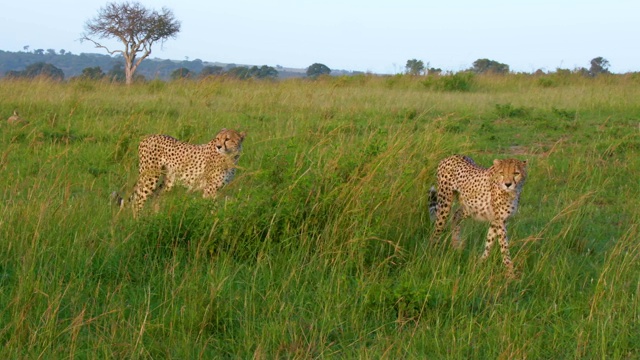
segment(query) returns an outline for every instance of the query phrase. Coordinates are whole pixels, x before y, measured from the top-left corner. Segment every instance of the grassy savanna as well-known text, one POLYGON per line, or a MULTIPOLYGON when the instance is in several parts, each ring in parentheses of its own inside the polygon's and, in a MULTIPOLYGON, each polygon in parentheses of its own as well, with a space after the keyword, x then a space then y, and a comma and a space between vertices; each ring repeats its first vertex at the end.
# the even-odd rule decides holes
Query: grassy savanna
POLYGON ((640 209, 640 77, 605 76, 592 79, 554 74, 541 77, 523 76, 456 78, 363 77, 262 82, 222 79, 199 82, 149 82, 127 86, 97 82, 1 81, 0 110, 7 118, 15 108, 30 123, 24 127, 2 124, 0 140, 0 337, 2 358, 374 358, 532 358, 640 358, 640 209), (515 157, 528 160, 529 168, 519 210, 507 226, 517 279, 507 279, 497 248, 486 262, 479 261, 488 225, 467 220, 463 224, 464 250, 454 250, 446 239, 434 244, 428 213, 428 192, 439 160, 454 153, 467 154, 486 167, 496 158, 515 157), (138 221, 109 203, 111 192, 129 193, 137 177, 137 143, 145 134, 164 133, 194 143, 206 143, 223 127, 248 131, 236 178, 213 203, 178 187, 159 199, 157 214, 150 202, 138 221))

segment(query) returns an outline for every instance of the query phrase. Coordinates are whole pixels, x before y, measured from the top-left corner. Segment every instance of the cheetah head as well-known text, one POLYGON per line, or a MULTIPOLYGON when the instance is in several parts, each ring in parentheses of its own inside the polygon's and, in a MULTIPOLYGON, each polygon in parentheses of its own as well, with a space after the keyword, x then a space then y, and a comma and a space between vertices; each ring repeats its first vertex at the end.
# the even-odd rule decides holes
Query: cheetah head
POLYGON ((241 152, 242 148, 242 143, 246 135, 246 132, 238 132, 234 130, 224 128, 217 134, 214 140, 214 145, 217 152, 224 155, 228 155, 233 154, 237 155, 241 152))
POLYGON ((494 179, 499 186, 503 191, 512 192, 522 187, 526 177, 527 160, 523 161, 515 159, 495 159, 492 167, 494 174, 494 179))

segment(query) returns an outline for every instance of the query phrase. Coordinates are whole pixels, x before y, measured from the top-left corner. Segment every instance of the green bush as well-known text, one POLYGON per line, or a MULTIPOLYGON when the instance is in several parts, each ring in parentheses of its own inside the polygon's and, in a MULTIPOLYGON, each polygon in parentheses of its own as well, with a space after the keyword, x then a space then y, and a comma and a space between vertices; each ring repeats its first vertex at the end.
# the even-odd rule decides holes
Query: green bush
POLYGON ((532 114, 532 109, 522 106, 516 107, 509 103, 504 104, 495 104, 495 109, 498 116, 502 118, 529 118, 532 114))
POLYGON ((451 74, 429 76, 421 83, 426 87, 437 91, 452 92, 468 92, 473 90, 475 74, 472 72, 466 71, 468 72, 459 72, 451 74))

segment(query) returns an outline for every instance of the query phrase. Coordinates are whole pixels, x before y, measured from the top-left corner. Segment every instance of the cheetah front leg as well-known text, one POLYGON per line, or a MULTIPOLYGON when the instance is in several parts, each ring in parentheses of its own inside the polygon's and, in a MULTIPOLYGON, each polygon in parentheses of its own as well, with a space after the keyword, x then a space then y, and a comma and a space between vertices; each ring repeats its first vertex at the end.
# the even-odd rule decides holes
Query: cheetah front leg
POLYGON ((223 184, 218 184, 214 181, 208 181, 207 185, 204 189, 203 194, 203 198, 210 199, 214 199, 216 196, 219 189, 222 188, 223 184))
POLYGON ((511 276, 513 273, 513 265, 508 247, 508 239, 507 235, 506 226, 504 222, 495 221, 491 223, 488 233, 484 252, 482 256, 482 260, 488 258, 491 249, 494 243, 496 238, 500 244, 500 249, 503 260, 503 263, 507 269, 508 272, 511 276))
POLYGON ((214 199, 216 196, 217 192, 217 188, 215 187, 208 187, 204 189, 203 194, 203 198, 208 199, 214 199))

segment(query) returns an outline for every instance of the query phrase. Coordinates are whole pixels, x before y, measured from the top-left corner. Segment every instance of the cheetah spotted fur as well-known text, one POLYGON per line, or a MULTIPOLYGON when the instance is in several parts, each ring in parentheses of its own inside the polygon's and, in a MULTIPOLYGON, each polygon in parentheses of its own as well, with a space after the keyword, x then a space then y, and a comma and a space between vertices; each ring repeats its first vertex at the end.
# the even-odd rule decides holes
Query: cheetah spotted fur
POLYGON ((233 179, 245 136, 245 132, 238 132, 234 130, 222 129, 213 140, 205 144, 194 145, 180 141, 170 136, 164 135, 152 135, 147 137, 140 142, 138 150, 139 158, 139 176, 131 198, 134 217, 140 212, 149 196, 158 194, 170 190, 176 182, 194 191, 203 191, 203 198, 214 198, 218 190, 233 179))
POLYGON ((514 159, 494 160, 493 165, 487 169, 476 164, 470 157, 455 155, 442 160, 439 164, 437 171, 437 191, 431 187, 430 196, 430 211, 432 218, 435 217, 435 228, 434 235, 436 239, 441 235, 456 195, 460 206, 454 214, 452 222, 453 231, 452 236, 452 244, 456 247, 462 246, 460 239, 460 220, 471 216, 477 220, 491 222, 482 259, 487 258, 494 243, 498 240, 504 264, 510 274, 513 274, 513 266, 509 252, 506 225, 507 219, 516 212, 522 188, 525 182, 527 162, 514 159))

